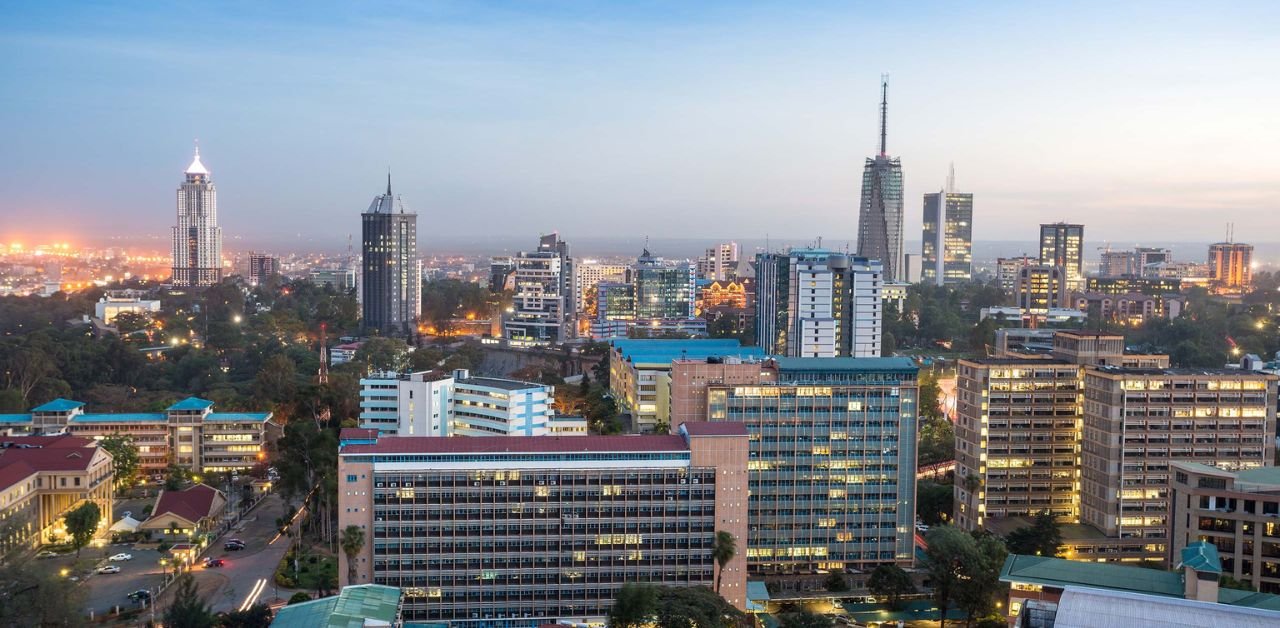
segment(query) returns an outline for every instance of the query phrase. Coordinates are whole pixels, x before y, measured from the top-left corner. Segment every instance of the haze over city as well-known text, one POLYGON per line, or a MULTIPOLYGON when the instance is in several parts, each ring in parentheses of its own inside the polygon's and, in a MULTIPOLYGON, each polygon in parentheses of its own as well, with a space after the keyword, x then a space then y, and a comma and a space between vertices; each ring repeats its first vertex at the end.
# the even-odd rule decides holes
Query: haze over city
POLYGON ((557 229, 572 239, 615 235, 618 228, 656 236, 855 240, 861 164, 876 152, 880 74, 889 73, 888 152, 903 159, 907 235, 919 233, 921 193, 940 190, 954 161, 959 189, 975 194, 974 240, 1034 241, 1037 223, 1062 220, 1088 224, 1088 240, 1200 242, 1221 239, 1227 222, 1258 243, 1279 227, 1275 103, 1278 6, 1263 1, 1211 7, 1195 3, 910 5, 719 3, 628 5, 560 3, 445 3, 400 5, 191 3, 156 12, 140 2, 78 8, 10 2, 0 29, 0 118, 9 121, 0 159, 0 240, 154 238, 163 250, 173 218, 173 192, 197 140, 220 191, 221 224, 228 240, 337 248, 359 229, 359 216, 391 170, 396 194, 421 215, 424 248, 445 237, 522 237, 557 229), (795 217, 823 226, 812 235, 795 217))

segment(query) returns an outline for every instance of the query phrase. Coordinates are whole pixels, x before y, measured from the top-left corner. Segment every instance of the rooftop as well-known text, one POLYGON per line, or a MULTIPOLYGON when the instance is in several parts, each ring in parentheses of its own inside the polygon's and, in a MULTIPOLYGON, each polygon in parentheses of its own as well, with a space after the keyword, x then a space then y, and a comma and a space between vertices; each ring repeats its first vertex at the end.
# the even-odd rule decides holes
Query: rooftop
POLYGON ((72 421, 74 423, 99 423, 122 422, 158 422, 163 423, 167 422, 167 415, 163 413, 87 413, 76 416, 72 421))
POLYGON ((1190 544, 1180 552, 1180 566, 1187 567, 1199 572, 1221 574, 1222 568, 1217 547, 1203 540, 1190 544))
POLYGON ((221 413, 213 412, 208 415, 204 420, 209 421, 244 422, 264 422, 271 418, 272 413, 268 412, 258 413, 226 412, 221 413))
POLYGON ((36 412, 68 412, 83 407, 85 403, 62 398, 58 398, 36 407, 31 411, 36 412))
POLYGON ((193 396, 178 402, 167 408, 168 411, 198 411, 213 407, 213 402, 193 396))
MULTIPOLYGON (((1184 628, 1194 626, 1229 626, 1243 628, 1259 628, 1275 626, 1280 617, 1268 607, 1249 604, 1234 604, 1224 607, 1227 602, 1214 603, 1089 588, 1069 587, 1058 601, 1052 625, 1056 628, 1128 628, 1136 626, 1167 628, 1184 628)), ((1254 594, 1259 596, 1276 597, 1265 594, 1254 594)))
POLYGON ((88 469, 95 455, 99 450, 95 447, 89 446, 47 447, 25 448, 11 447, 0 451, 0 468, 13 464, 25 464, 38 471, 82 471, 88 469))
POLYGON ((1280 467, 1271 466, 1237 471, 1232 471, 1201 463, 1182 461, 1174 461, 1172 465, 1195 473, 1211 475, 1226 478, 1234 478, 1236 482, 1235 490, 1246 490, 1241 484, 1263 485, 1270 489, 1280 486, 1280 467))
POLYGON ((0 414, 0 424, 5 423, 27 423, 32 421, 32 415, 28 413, 29 414, 0 414))
POLYGON ((1276 375, 1255 371, 1249 371, 1241 369, 1213 368, 1130 368, 1115 366, 1096 366, 1091 368, 1095 373, 1112 375, 1151 376, 1223 376, 1246 377, 1261 379, 1277 379, 1276 375))
POLYGON ((37 470, 25 462, 17 461, 6 465, 0 460, 0 492, 28 478, 37 473, 37 470))
POLYGON ((481 377, 471 377, 455 382, 459 385, 468 385, 500 389, 501 390, 513 391, 524 390, 534 388, 543 388, 547 386, 543 384, 515 380, 481 377))
POLYGON ((375 625, 382 621, 389 625, 394 623, 399 614, 401 593, 399 588, 381 585, 367 584, 347 586, 336 596, 286 606, 280 609, 271 624, 272 628, 310 628, 321 626, 332 628, 361 628, 366 625, 366 620, 373 620, 375 625))
POLYGON ((743 347, 737 339, 616 339, 609 342, 611 346, 621 354, 623 358, 637 365, 643 364, 665 366, 678 359, 703 360, 710 357, 736 357, 749 360, 765 358, 765 352, 760 347, 743 347))
POLYGON ((737 421, 730 421, 710 422, 705 421, 701 422, 687 422, 680 425, 689 436, 747 436, 748 434, 745 424, 737 421))
POLYGON ((887 371, 908 372, 917 372, 918 368, 912 359, 904 357, 868 357, 860 358, 848 357, 826 358, 806 358, 778 357, 774 359, 780 372, 811 371, 834 372, 883 372, 887 371))
POLYGON ((193 523, 212 515, 216 498, 222 494, 219 490, 204 484, 197 484, 186 489, 178 491, 162 490, 156 503, 149 520, 153 520, 164 516, 175 515, 193 523))
POLYGON ((588 436, 496 436, 477 438, 443 437, 405 437, 395 436, 380 438, 376 444, 350 444, 342 448, 341 455, 398 454, 503 454, 540 453, 607 452, 642 452, 687 451, 687 446, 681 437, 673 435, 592 435, 588 436))
POLYGON ((1006 358, 963 358, 959 361, 986 366, 1009 366, 1018 365, 1041 366, 1079 366, 1074 363, 1065 360, 1048 358, 1040 358, 1033 356, 1026 357, 1006 358))

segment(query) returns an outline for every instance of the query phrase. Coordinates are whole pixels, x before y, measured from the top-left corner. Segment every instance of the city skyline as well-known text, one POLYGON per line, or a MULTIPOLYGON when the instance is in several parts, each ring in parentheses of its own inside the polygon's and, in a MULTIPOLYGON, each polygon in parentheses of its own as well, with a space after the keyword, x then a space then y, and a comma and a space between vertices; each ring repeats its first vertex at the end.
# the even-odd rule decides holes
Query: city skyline
MULTIPOLYGON (((966 172, 962 186, 985 199, 974 240, 1023 240, 1035 224, 1062 220, 1090 225, 1091 241, 1115 240, 1141 228, 1154 240, 1196 240, 1230 219, 1241 233, 1268 233, 1280 225, 1272 211, 1280 193, 1268 147, 1279 138, 1264 109, 1280 88, 1265 76, 1275 42, 1264 29, 1276 7, 1240 4, 1227 11, 1157 11, 1153 4, 1112 7, 1002 7, 903 9, 710 4, 664 12, 652 6, 595 8, 490 5, 403 7, 394 23, 389 11, 336 7, 303 15, 275 6, 220 13, 216 7, 193 7, 185 14, 156 14, 139 6, 87 7, 62 16, 42 7, 16 7, 0 33, 0 49, 10 61, 0 72, 11 98, 0 104, 4 116, 25 120, 0 156, 0 238, 28 239, 64 228, 63 238, 162 233, 172 167, 197 136, 219 165, 226 240, 248 233, 341 243, 355 226, 332 232, 319 225, 337 225, 389 164, 418 210, 434 216, 441 232, 464 236, 559 231, 582 238, 609 234, 617 216, 641 212, 651 221, 680 221, 680 232, 698 236, 803 238, 788 217, 801 211, 819 220, 828 239, 857 240, 858 166, 876 144, 871 93, 878 74, 889 70, 895 85, 894 144, 906 167, 905 206, 938 187, 951 160, 966 172), (982 51, 953 51, 976 23, 998 36, 982 51), (392 98, 373 104, 355 94, 387 80, 392 98), (1231 155, 1232 170, 1202 168, 1209 154, 1231 155), (1045 36, 1065 24, 1079 25, 1075 40, 1045 36), (352 49, 336 56, 323 48, 339 35, 352 49), (893 33, 915 32, 908 45, 893 33), (1185 32, 1203 33, 1188 45, 1185 32)), ((918 217, 908 210, 903 230, 918 234, 918 217)))

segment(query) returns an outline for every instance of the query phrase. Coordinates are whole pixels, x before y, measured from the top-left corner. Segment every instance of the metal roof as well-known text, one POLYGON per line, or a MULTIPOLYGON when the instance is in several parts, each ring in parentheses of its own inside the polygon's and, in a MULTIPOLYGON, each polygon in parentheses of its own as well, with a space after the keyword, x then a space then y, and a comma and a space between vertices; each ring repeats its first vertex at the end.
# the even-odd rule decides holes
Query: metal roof
POLYGON ((1276 626, 1280 621, 1280 613, 1268 609, 1145 595, 1135 593, 1097 589, 1069 587, 1058 601, 1053 626, 1057 628, 1130 628, 1137 626, 1160 628, 1188 628, 1204 626, 1228 626, 1246 628, 1259 628, 1276 626))
POLYGON ((78 415, 71 420, 72 423, 98 423, 121 422, 167 422, 167 415, 163 413, 88 413, 78 415))
POLYGON ((400 588, 381 585, 367 584, 344 587, 338 596, 286 606, 279 611, 271 624, 272 628, 310 628, 318 626, 326 626, 330 628, 359 628, 365 625, 366 619, 391 624, 398 618, 401 595, 400 588))
POLYGON ((611 346, 619 352, 623 358, 637 365, 648 365, 669 366, 676 359, 702 360, 712 357, 736 357, 749 360, 765 358, 765 352, 759 347, 743 347, 738 339, 617 339, 610 341, 611 346))
POLYGON ((168 411, 184 411, 203 410, 212 406, 214 402, 193 396, 178 402, 167 408, 168 411))
POLYGON ((850 372, 884 372, 888 371, 903 372, 917 372, 918 368, 910 358, 902 357, 856 357, 815 358, 778 357, 774 359, 780 372, 795 371, 850 372))
POLYGON ((271 418, 272 414, 271 412, 258 413, 223 412, 225 413, 212 412, 204 419, 207 421, 228 421, 251 422, 263 422, 271 418))
POLYGON ((1183 597, 1184 591, 1181 573, 1104 563, 1077 561, 1049 557, 1009 554, 1001 570, 1000 581, 1015 582, 1062 588, 1069 586, 1081 586, 1175 597, 1183 597))
POLYGON ((1182 549, 1180 554, 1181 566, 1190 568, 1198 572, 1222 574, 1222 567, 1217 548, 1213 545, 1204 541, 1197 541, 1182 549))
POLYGON ((31 411, 36 412, 66 412, 83 407, 85 403, 62 398, 58 398, 36 407, 31 411))
POLYGON ((415 437, 395 436, 380 438, 376 444, 350 444, 342 448, 342 455, 381 454, 501 454, 544 453, 607 452, 623 453, 628 452, 688 451, 683 437, 672 435, 590 435, 586 436, 495 436, 479 438, 441 437, 415 437))

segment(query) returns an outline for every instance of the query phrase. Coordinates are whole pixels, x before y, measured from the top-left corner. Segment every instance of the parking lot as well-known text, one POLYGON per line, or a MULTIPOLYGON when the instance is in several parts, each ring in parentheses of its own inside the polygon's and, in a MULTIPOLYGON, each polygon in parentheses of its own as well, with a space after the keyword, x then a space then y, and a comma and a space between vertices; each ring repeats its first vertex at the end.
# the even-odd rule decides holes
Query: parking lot
POLYGON ((163 566, 158 563, 162 553, 155 550, 139 550, 131 549, 131 545, 109 545, 102 550, 92 550, 96 553, 101 551, 104 559, 97 565, 115 564, 122 570, 118 574, 101 574, 95 573, 88 578, 84 585, 89 591, 87 609, 97 616, 113 612, 116 608, 125 609, 137 608, 142 605, 131 601, 127 597, 129 593, 142 589, 154 589, 161 584, 163 566), (105 557, 124 552, 133 556, 132 561, 108 562, 105 557))

